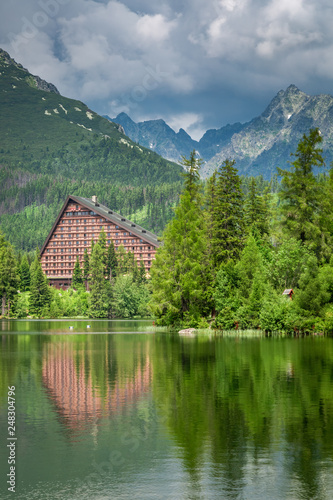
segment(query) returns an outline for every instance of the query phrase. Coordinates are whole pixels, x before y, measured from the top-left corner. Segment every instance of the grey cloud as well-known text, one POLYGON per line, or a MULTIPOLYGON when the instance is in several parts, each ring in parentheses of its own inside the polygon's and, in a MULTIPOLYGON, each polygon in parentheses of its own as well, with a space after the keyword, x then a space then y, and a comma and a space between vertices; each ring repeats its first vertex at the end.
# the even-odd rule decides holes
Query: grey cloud
POLYGON ((331 30, 333 15, 329 0, 181 0, 169 0, 152 2, 145 0, 101 1, 87 0, 15 0, 0 7, 0 45, 31 71, 56 84, 63 94, 83 100, 97 111, 110 114, 124 110, 136 118, 150 115, 168 117, 176 124, 182 117, 198 116, 197 127, 221 126, 225 123, 239 120, 244 121, 260 112, 277 91, 293 83, 312 93, 326 92, 330 87, 333 75, 332 52, 333 35, 331 30), (25 19, 32 24, 33 36, 21 37, 25 19), (48 7, 50 12, 46 23, 36 26, 39 12, 47 13, 48 7))

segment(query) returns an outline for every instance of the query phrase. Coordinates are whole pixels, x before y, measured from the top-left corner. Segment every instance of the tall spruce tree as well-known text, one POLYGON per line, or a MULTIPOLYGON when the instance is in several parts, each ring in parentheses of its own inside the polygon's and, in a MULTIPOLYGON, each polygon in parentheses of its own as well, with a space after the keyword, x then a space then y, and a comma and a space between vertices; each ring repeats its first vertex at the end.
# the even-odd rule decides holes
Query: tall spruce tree
POLYGON ((94 247, 90 257, 90 316, 94 318, 105 318, 110 316, 111 312, 111 291, 109 282, 106 278, 105 273, 105 265, 104 261, 105 255, 105 250, 98 241, 94 246, 94 247))
POLYGON ((30 285, 29 310, 30 314, 40 317, 49 306, 51 301, 51 290, 50 292, 48 281, 42 270, 39 254, 39 250, 37 249, 35 258, 31 265, 30 270, 30 274, 31 278, 30 285))
POLYGON ((2 316, 9 315, 11 307, 17 296, 17 292, 19 284, 19 276, 13 248, 3 239, 0 243, 0 286, 1 308, 1 312, 2 316))
POLYGON ((222 262, 232 259, 237 260, 243 247, 245 227, 244 222, 243 196, 241 188, 241 181, 236 168, 234 168, 235 161, 225 160, 217 174, 216 179, 216 185, 212 202, 211 209, 213 222, 212 233, 212 257, 216 268, 218 268, 222 262))
POLYGON ((313 168, 322 166, 324 163, 320 146, 322 139, 318 128, 311 129, 308 136, 304 134, 302 139, 299 143, 295 154, 291 155, 296 158, 291 164, 291 170, 289 171, 278 168, 279 175, 282 177, 281 188, 279 195, 281 202, 280 207, 282 218, 281 222, 284 234, 288 237, 293 237, 300 241, 311 250, 315 251, 318 258, 328 257, 329 245, 323 244, 329 237, 329 235, 321 223, 321 206, 322 194, 313 172, 313 168))
POLYGON ((200 191, 198 170, 200 163, 192 153, 189 159, 185 164, 187 171, 185 175, 185 189, 180 198, 180 204, 175 210, 175 217, 167 226, 163 234, 163 245, 158 250, 151 269, 152 282, 152 292, 151 309, 161 324, 171 324, 182 323, 188 325, 197 325, 201 317, 208 316, 212 308, 208 271, 209 267, 207 262, 205 221, 202 212, 202 198, 200 191))
POLYGON ((107 276, 109 277, 109 281, 117 276, 118 263, 116 254, 114 246, 112 239, 111 240, 108 248, 107 255, 107 276))
POLYGON ((19 269, 20 281, 20 290, 23 291, 28 291, 30 288, 30 268, 27 257, 28 256, 24 255, 21 261, 19 269))
POLYGON ((82 270, 80 266, 79 256, 77 256, 76 261, 74 267, 72 281, 72 286, 73 288, 77 288, 81 286, 83 283, 83 275, 82 270))
POLYGON ((255 178, 252 177, 250 181, 249 190, 248 194, 245 199, 244 210, 244 219, 247 232, 251 232, 259 237, 267 236, 269 232, 268 223, 268 213, 266 200, 263 196, 259 194, 255 178))
POLYGON ((84 250, 84 254, 83 261, 84 259, 83 266, 83 279, 85 283, 86 288, 89 279, 90 267, 89 260, 90 262, 89 255, 87 249, 84 250))

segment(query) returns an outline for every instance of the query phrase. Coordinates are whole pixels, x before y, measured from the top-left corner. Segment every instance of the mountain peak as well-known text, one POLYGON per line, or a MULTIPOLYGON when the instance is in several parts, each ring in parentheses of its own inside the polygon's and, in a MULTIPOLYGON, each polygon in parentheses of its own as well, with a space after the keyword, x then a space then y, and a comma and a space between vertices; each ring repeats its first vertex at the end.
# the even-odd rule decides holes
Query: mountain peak
MULTIPOLYGON (((51 83, 47 82, 38 76, 28 74, 33 81, 33 85, 39 90, 54 93, 60 95, 60 93, 56 87, 56 86, 51 83)), ((0 48, 0 61, 7 65, 12 65, 21 70, 29 74, 29 71, 20 64, 15 61, 7 52, 0 48)))

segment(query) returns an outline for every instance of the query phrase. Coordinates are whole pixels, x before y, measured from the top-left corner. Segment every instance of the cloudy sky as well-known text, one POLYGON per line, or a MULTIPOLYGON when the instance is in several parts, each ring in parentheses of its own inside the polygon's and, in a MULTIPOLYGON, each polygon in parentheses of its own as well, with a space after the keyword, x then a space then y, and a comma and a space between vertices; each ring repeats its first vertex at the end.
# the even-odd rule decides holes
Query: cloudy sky
POLYGON ((177 131, 181 126, 197 139, 207 128, 218 128, 228 123, 244 122, 261 113, 277 92, 293 83, 308 94, 333 93, 333 0, 65 0, 13 0, 0 2, 0 46, 31 72, 55 84, 63 95, 81 100, 97 112, 114 117, 123 110, 137 121, 162 117, 177 131))

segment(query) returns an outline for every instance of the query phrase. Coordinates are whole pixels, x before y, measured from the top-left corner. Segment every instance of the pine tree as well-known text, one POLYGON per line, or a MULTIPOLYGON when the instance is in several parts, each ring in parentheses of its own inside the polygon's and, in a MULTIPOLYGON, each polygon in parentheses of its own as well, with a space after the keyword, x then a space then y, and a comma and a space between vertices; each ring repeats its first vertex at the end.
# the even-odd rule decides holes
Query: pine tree
POLYGON ((179 205, 175 210, 175 217, 167 226, 163 235, 163 245, 158 250, 151 269, 153 295, 151 302, 151 308, 161 324, 174 324, 182 322, 187 325, 197 325, 201 318, 209 315, 212 308, 207 262, 205 221, 201 210, 202 198, 199 192, 198 164, 195 164, 195 158, 192 153, 189 161, 190 165, 186 174, 184 192, 181 196, 179 205))
POLYGON ((34 315, 40 317, 45 309, 50 305, 51 298, 51 294, 46 276, 43 273, 40 261, 39 255, 39 251, 37 248, 35 259, 31 265, 30 270, 30 274, 31 278, 30 285, 29 312, 34 315))
POLYGON ((145 284, 147 283, 146 272, 145 266, 143 260, 142 261, 141 259, 139 268, 138 283, 141 284, 145 284))
POLYGON ((80 266, 79 256, 77 256, 76 261, 74 267, 72 281, 72 286, 73 288, 77 288, 81 286, 83 283, 83 275, 82 270, 80 266))
POLYGON ((98 243, 100 247, 102 250, 102 261, 104 266, 105 272, 106 275, 107 273, 107 256, 108 252, 106 242, 106 234, 103 227, 99 234, 98 243))
POLYGON ((10 245, 3 239, 0 243, 0 295, 2 303, 1 313, 3 317, 5 314, 9 315, 12 303, 15 301, 19 284, 19 276, 17 268, 17 264, 12 246, 10 245))
POLYGON ((243 247, 245 227, 244 222, 243 197, 241 187, 241 181, 234 166, 235 161, 225 160, 217 174, 215 193, 215 198, 212 205, 213 229, 212 248, 215 267, 218 268, 222 262, 232 259, 237 260, 243 247))
POLYGON ((109 287, 109 281, 105 279, 105 266, 103 261, 105 254, 104 250, 98 242, 94 247, 90 259, 90 315, 94 318, 105 318, 109 316, 111 312, 110 303, 111 305, 111 291, 109 287))
POLYGON ((89 279, 90 266, 89 261, 90 261, 89 256, 87 249, 84 250, 84 255, 83 260, 84 258, 83 269, 83 278, 86 286, 87 288, 87 283, 89 279))
POLYGON ((282 227, 285 235, 289 237, 293 237, 300 241, 311 250, 315 251, 318 257, 325 257, 323 250, 322 240, 329 237, 320 223, 321 192, 317 181, 313 173, 313 167, 319 167, 323 165, 322 149, 319 147, 322 141, 322 138, 318 129, 311 129, 308 136, 304 134, 302 139, 299 143, 295 155, 296 160, 291 163, 291 171, 282 170, 279 167, 278 172, 282 177, 281 188, 279 195, 281 202, 282 227))
POLYGON ((117 258, 114 246, 112 239, 108 248, 107 259, 107 276, 108 276, 110 280, 116 277, 117 276, 118 264, 117 258))
POLYGON ((19 266, 20 282, 20 290, 23 291, 28 291, 30 288, 30 268, 27 257, 28 256, 24 255, 21 261, 20 268, 19 266))
POLYGON ((260 237, 267 236, 269 231, 268 226, 268 213, 266 201, 263 196, 259 194, 256 183, 256 180, 252 177, 250 181, 249 190, 248 194, 245 199, 244 214, 245 225, 248 232, 251 232, 256 235, 260 237))

